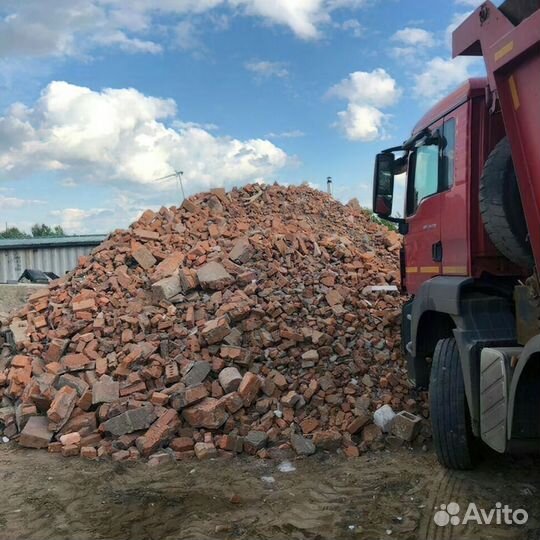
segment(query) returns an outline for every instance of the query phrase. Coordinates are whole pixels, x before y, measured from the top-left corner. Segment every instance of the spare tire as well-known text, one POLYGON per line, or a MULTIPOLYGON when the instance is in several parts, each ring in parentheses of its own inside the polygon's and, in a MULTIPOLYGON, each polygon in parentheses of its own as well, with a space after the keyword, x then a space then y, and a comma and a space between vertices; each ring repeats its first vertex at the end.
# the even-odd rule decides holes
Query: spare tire
POLYGON ((480 210, 485 228, 491 240, 497 249, 507 258, 514 263, 526 269, 531 269, 533 265, 533 259, 517 181, 511 154, 509 140, 505 137, 495 147, 486 161, 480 181, 480 191, 479 196, 480 210))

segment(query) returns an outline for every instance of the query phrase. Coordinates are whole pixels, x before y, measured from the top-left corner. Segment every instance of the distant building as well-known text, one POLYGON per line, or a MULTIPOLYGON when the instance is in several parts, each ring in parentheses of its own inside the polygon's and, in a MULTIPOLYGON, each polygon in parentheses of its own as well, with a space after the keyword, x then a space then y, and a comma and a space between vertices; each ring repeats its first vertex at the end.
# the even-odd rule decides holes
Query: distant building
POLYGON ((86 236, 79 236, 61 237, 0 240, 0 283, 17 283, 26 270, 36 270, 61 276, 75 268, 79 257, 89 254, 92 250, 106 239, 107 235, 88 235, 86 236))

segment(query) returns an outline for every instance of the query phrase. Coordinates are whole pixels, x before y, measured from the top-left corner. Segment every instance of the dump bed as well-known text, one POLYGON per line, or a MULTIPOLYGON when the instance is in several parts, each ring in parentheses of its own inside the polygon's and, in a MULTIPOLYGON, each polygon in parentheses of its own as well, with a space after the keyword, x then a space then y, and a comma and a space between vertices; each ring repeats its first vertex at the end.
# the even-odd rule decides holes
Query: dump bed
POLYGON ((491 95, 492 108, 500 107, 511 147, 536 267, 540 269, 540 0, 508 0, 499 7, 487 0, 457 28, 453 36, 453 55, 483 56, 486 66, 491 95))
POLYGON ((500 6, 499 10, 515 25, 519 24, 525 19, 532 15, 536 11, 540 9, 540 0, 507 0, 500 6))

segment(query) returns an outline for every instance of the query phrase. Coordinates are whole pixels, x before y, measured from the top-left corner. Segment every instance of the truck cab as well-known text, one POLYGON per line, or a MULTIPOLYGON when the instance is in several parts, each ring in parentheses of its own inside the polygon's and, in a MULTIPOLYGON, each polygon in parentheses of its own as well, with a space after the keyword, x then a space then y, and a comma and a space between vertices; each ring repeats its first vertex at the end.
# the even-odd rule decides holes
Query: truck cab
POLYGON ((536 274, 540 250, 540 0, 508 0, 499 8, 489 1, 480 6, 454 33, 454 54, 482 55, 486 61, 487 78, 471 79, 432 108, 415 126, 409 139, 400 146, 385 150, 376 157, 373 208, 380 217, 398 222, 404 240, 401 257, 401 290, 411 298, 403 307, 402 337, 411 381, 419 388, 429 388, 434 443, 440 462, 449 468, 462 469, 474 467, 483 444, 499 452, 540 449, 540 287, 536 274), (398 217, 393 214, 394 183, 403 176, 406 183, 404 208, 398 217))

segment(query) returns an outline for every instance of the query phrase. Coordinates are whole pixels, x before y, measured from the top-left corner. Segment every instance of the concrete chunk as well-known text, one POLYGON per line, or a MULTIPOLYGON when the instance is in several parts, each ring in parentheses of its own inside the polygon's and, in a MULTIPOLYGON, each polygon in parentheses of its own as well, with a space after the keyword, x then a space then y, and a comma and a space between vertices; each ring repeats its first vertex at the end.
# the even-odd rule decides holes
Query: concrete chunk
POLYGON ((128 411, 112 418, 101 424, 100 429, 102 431, 111 433, 113 435, 118 436, 149 428, 156 418, 156 415, 153 406, 149 405, 128 411))
POLYGON ((314 454, 316 451, 316 447, 312 441, 300 435, 296 434, 291 434, 291 444, 295 452, 299 455, 304 456, 308 456, 314 454))
POLYGON ((30 418, 29 418, 19 438, 19 444, 24 447, 33 448, 47 448, 47 447, 53 436, 53 431, 49 430, 48 425, 49 423, 47 417, 41 416, 35 416, 30 418))
POLYGON ((394 435, 404 441, 410 442, 416 437, 420 428, 421 417, 405 411, 400 411, 394 418, 392 423, 391 432, 394 435))
POLYGON ((151 286, 152 298, 155 303, 157 303, 162 300, 168 300, 172 298, 181 292, 182 292, 182 287, 180 281, 179 275, 180 274, 176 273, 171 276, 160 280, 155 283, 151 286))
POLYGON ((242 381, 242 376, 236 367, 227 367, 222 370, 219 374, 219 382, 226 394, 238 390, 239 386, 242 381))
POLYGON ((103 375, 100 380, 94 383, 92 391, 92 404, 107 403, 111 403, 117 401, 119 398, 120 387, 119 382, 115 381, 110 377, 103 375))
POLYGON ((197 270, 197 276, 200 284, 203 288, 213 290, 222 290, 226 288, 234 282, 234 278, 230 275, 222 265, 216 262, 209 262, 197 270))
POLYGON ((197 385, 203 382, 211 371, 211 366, 209 362, 199 361, 194 363, 192 367, 189 370, 184 376, 182 380, 188 387, 192 386, 197 385))

